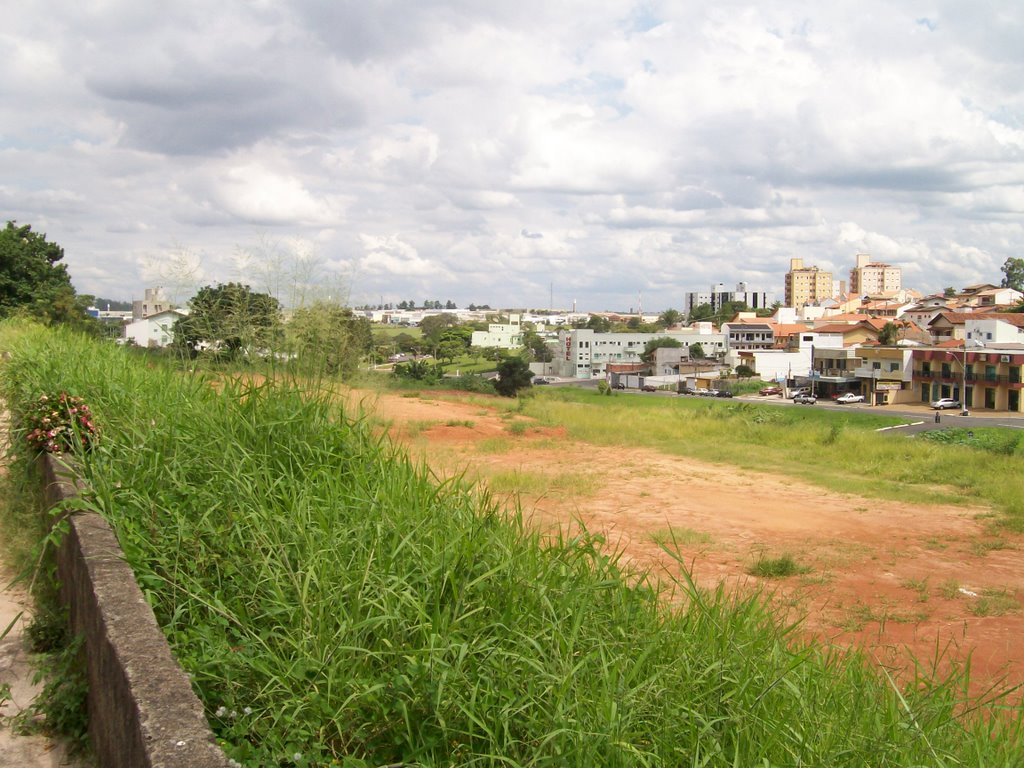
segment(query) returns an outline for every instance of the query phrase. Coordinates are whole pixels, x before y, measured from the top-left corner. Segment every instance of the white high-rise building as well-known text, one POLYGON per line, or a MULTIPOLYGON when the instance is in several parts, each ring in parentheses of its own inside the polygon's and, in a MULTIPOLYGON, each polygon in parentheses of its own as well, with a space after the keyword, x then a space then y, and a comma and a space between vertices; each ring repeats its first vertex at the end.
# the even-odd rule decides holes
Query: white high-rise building
POLYGON ((775 301, 774 294, 763 291, 751 290, 745 282, 738 282, 734 291, 728 291, 722 282, 712 286, 708 291, 700 292, 689 292, 684 295, 684 303, 683 314, 688 316, 696 307, 708 303, 716 313, 726 302, 743 302, 749 309, 754 310, 770 307, 775 301))

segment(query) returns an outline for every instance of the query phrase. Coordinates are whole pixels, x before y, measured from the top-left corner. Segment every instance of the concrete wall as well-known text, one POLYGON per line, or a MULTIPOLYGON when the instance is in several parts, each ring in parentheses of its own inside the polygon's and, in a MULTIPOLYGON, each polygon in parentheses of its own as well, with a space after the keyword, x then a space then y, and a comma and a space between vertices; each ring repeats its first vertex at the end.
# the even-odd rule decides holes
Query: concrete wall
MULTIPOLYGON (((228 768, 229 762, 216 744, 201 705, 190 686, 189 680, 174 658, 108 523, 96 513, 75 511, 67 517, 71 528, 63 538, 56 556, 62 596, 69 607, 72 632, 83 637, 89 689, 88 702, 90 738, 100 766, 107 768, 228 768)), ((72 510, 79 491, 73 479, 51 455, 41 457, 47 503, 72 510)))

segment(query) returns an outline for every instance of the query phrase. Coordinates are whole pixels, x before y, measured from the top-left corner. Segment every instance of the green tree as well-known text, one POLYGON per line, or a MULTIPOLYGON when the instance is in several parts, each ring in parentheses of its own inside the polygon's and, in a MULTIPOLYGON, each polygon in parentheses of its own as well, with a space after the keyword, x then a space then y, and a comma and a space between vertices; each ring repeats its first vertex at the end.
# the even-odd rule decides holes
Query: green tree
POLYGON ((424 341, 429 348, 434 349, 441 342, 443 333, 448 329, 459 324, 458 318, 450 314, 439 314, 427 316, 421 321, 420 326, 424 341))
POLYGON ((1024 291, 1024 258, 1011 258, 1006 259, 1001 269, 1004 275, 1001 286, 1011 288, 1020 291, 1024 291))
POLYGON ((269 350, 279 338, 281 329, 280 308, 277 300, 266 294, 253 292, 248 285, 230 283, 202 287, 189 302, 190 314, 174 324, 175 344, 194 355, 204 344, 233 360, 240 354, 257 354, 269 350))
POLYGON ((65 265, 60 263, 64 255, 62 247, 46 239, 45 235, 33 232, 30 225, 19 225, 9 220, 0 232, 0 318, 21 312, 49 323, 59 322, 85 325, 88 319, 85 313, 85 304, 78 302, 65 265))
POLYGON ((896 323, 890 321, 885 323, 878 333, 878 343, 882 345, 889 346, 895 345, 899 338, 899 328, 896 323))
POLYGON ((526 330, 523 336, 523 344, 530 352, 534 360, 538 362, 549 362, 554 358, 551 349, 541 336, 536 331, 530 330, 526 330))
POLYGON ((454 359, 463 355, 466 349, 465 345, 459 339, 447 339, 440 342, 436 348, 436 357, 443 362, 451 363, 454 359))
POLYGON ((714 310, 709 303, 704 303, 692 308, 687 319, 689 323, 711 320, 715 314, 714 310))
POLYGON ((754 369, 745 364, 736 365, 735 373, 738 378, 748 379, 755 375, 754 369))
POLYGON ((695 342, 689 345, 689 358, 696 360, 705 359, 706 355, 701 344, 699 342, 695 342))
POLYGON ((957 292, 955 288, 951 286, 944 288, 943 296, 946 298, 952 298, 956 296, 957 292))
POLYGON ((527 362, 517 355, 501 360, 496 367, 499 377, 495 383, 495 387, 498 393, 507 397, 514 397, 520 390, 532 387, 533 376, 527 362))
POLYGON ((660 348, 680 348, 684 345, 677 339, 665 336, 649 339, 645 345, 641 358, 644 362, 651 362, 654 358, 654 351, 660 348))
POLYGON ((680 322, 682 319, 682 314, 674 309, 670 308, 662 312, 659 318, 659 324, 666 328, 673 326, 680 322))
POLYGON ((348 375, 355 371, 360 361, 374 347, 371 326, 367 318, 354 315, 351 309, 324 302, 316 302, 294 311, 286 326, 290 349, 294 352, 300 368, 308 372, 325 373, 329 375, 348 375))

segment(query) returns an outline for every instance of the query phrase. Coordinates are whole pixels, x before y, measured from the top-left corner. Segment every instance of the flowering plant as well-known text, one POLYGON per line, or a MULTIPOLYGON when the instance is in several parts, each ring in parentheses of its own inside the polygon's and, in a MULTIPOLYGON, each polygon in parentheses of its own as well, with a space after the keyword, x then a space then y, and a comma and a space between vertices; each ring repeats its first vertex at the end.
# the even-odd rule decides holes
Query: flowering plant
POLYGON ((27 431, 25 437, 31 448, 52 453, 60 453, 80 446, 86 450, 98 439, 98 430, 93 422, 90 410, 81 397, 61 393, 56 398, 43 394, 28 407, 23 416, 23 424, 27 431))

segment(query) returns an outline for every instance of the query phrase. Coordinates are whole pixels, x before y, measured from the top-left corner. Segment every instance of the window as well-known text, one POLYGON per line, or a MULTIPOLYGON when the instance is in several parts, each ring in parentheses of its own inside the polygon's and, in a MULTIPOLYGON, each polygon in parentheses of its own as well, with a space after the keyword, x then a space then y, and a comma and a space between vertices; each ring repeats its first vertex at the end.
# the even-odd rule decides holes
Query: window
POLYGON ((892 372, 897 371, 899 368, 899 363, 898 363, 893 362, 889 364, 889 371, 892 372))

